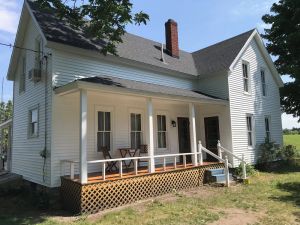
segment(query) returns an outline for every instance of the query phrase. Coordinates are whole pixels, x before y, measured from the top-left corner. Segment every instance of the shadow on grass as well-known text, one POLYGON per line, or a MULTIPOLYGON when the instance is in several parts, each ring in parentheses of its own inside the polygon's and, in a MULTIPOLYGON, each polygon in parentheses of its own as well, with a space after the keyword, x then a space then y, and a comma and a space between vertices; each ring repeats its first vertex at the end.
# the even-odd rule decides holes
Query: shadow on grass
POLYGON ((285 195, 273 197, 275 199, 286 202, 291 202, 296 205, 299 206, 300 206, 300 182, 288 182, 286 183, 279 183, 277 184, 277 188, 288 193, 289 194, 285 195))
POLYGON ((258 165, 256 166, 258 170, 265 172, 279 174, 285 174, 293 172, 300 172, 300 159, 294 159, 296 160, 284 161, 280 161, 269 163, 266 165, 258 165))
MULTIPOLYGON (((0 225, 8 225, 38 224, 46 222, 49 222, 49 217, 57 216, 64 217, 69 217, 73 215, 63 210, 62 209, 59 203, 51 204, 49 208, 45 209, 44 210, 40 208, 39 203, 30 191, 26 190, 22 190, 17 190, 11 191, 4 195, 0 195, 0 225)), ((50 222, 54 225, 55 223, 50 222)))

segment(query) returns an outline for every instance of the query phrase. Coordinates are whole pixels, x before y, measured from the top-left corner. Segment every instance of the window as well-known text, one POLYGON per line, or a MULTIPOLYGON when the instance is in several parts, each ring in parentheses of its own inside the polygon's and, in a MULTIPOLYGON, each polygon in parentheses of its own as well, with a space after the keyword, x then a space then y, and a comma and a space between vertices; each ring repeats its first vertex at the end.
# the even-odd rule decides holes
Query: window
POLYGON ((111 150, 111 112, 108 112, 98 111, 98 121, 97 140, 97 151, 101 151, 100 150, 103 146, 109 150, 111 150))
POLYGON ((38 135, 38 108, 34 108, 29 111, 29 137, 37 137, 38 135))
POLYGON ((26 58, 25 55, 22 59, 22 71, 20 75, 19 84, 19 93, 21 93, 25 91, 25 87, 26 73, 26 58))
POLYGON ((242 65, 243 71, 243 78, 244 88, 244 92, 250 93, 249 92, 249 80, 248 69, 248 65, 247 63, 243 63, 242 65))
POLYGON ((265 133, 266 131, 265 137, 267 141, 270 141, 270 117, 269 116, 265 116, 265 133))
POLYGON ((39 39, 36 39, 35 44, 35 68, 37 69, 41 69, 42 67, 42 43, 41 39, 37 38, 39 39))
POLYGON ((166 145, 166 116, 164 115, 157 115, 157 132, 158 144, 158 148, 164 148, 168 147, 166 145))
POLYGON ((248 146, 251 147, 253 146, 253 119, 252 115, 247 115, 246 119, 247 121, 247 128, 248 142, 248 146))
POLYGON ((266 88, 265 72, 264 70, 261 70, 261 79, 262 91, 262 95, 265 96, 266 96, 266 90, 267 86, 266 88))
POLYGON ((136 149, 140 148, 140 146, 142 143, 142 135, 141 118, 141 114, 133 113, 130 114, 131 126, 131 131, 130 135, 131 139, 131 148, 136 149))

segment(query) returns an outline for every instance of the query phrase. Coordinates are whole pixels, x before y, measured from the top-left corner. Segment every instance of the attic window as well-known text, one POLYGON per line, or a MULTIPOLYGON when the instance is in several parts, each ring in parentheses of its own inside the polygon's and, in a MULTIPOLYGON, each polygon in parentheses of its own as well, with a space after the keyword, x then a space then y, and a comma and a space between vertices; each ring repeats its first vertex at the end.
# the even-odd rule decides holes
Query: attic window
POLYGON ((25 91, 25 87, 26 73, 26 59, 25 55, 22 59, 22 71, 19 78, 19 93, 21 93, 25 91))
POLYGON ((267 88, 265 74, 265 72, 262 68, 261 73, 261 79, 262 91, 262 95, 265 96, 267 95, 267 88))
POLYGON ((38 37, 35 41, 35 52, 36 50, 35 55, 35 68, 40 70, 42 65, 42 40, 39 38, 38 37))
POLYGON ((250 85, 249 78, 249 70, 248 66, 249 67, 247 62, 243 62, 242 64, 243 76, 244 92, 247 93, 249 93, 249 83, 250 85))

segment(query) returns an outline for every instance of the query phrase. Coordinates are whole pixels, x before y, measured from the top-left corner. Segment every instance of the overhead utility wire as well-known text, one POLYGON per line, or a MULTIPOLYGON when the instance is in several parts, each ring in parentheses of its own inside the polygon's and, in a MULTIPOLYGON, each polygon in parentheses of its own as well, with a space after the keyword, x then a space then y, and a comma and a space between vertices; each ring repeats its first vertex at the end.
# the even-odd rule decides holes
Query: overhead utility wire
POLYGON ((10 44, 8 44, 0 42, 0 45, 6 46, 11 48, 15 48, 23 50, 30 51, 37 53, 39 52, 42 53, 42 51, 38 51, 31 49, 25 48, 10 44))

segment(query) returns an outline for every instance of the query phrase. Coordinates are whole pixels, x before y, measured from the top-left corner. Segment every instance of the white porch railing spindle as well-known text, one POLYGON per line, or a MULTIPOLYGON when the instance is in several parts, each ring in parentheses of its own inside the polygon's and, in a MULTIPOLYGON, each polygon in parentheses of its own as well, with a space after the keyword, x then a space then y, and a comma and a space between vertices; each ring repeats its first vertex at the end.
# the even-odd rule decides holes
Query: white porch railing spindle
POLYGON ((222 157, 222 152, 220 140, 219 139, 217 145, 218 155, 221 159, 222 157))
POLYGON ((105 174, 106 170, 105 172, 106 168, 106 164, 107 163, 103 162, 102 167, 102 177, 104 181, 106 178, 106 172, 105 174))
POLYGON ((121 159, 119 162, 119 173, 120 177, 123 177, 123 171, 122 167, 123 163, 121 159))
POLYGON ((226 187, 229 187, 230 185, 229 169, 229 167, 228 158, 226 154, 225 159, 225 177, 226 187))
POLYGON ((135 175, 138 175, 138 163, 137 159, 134 159, 134 171, 135 175))
POLYGON ((242 156, 242 160, 244 160, 240 163, 242 163, 242 168, 243 172, 242 179, 246 179, 247 178, 246 169, 246 164, 244 158, 244 153, 242 156))
POLYGON ((199 161, 200 165, 203 165, 203 156, 202 149, 202 145, 201 141, 199 141, 198 146, 199 157, 199 161))
POLYGON ((163 157, 163 171, 166 171, 166 159, 167 158, 163 157))
POLYGON ((184 167, 185 169, 187 165, 186 164, 186 155, 183 155, 183 161, 184 167))
POLYGON ((74 173, 75 175, 74 169, 75 165, 74 162, 70 162, 70 179, 74 179, 74 173))
POLYGON ((177 159, 175 155, 174 160, 174 169, 178 168, 177 167, 176 163, 177 165, 177 159))

